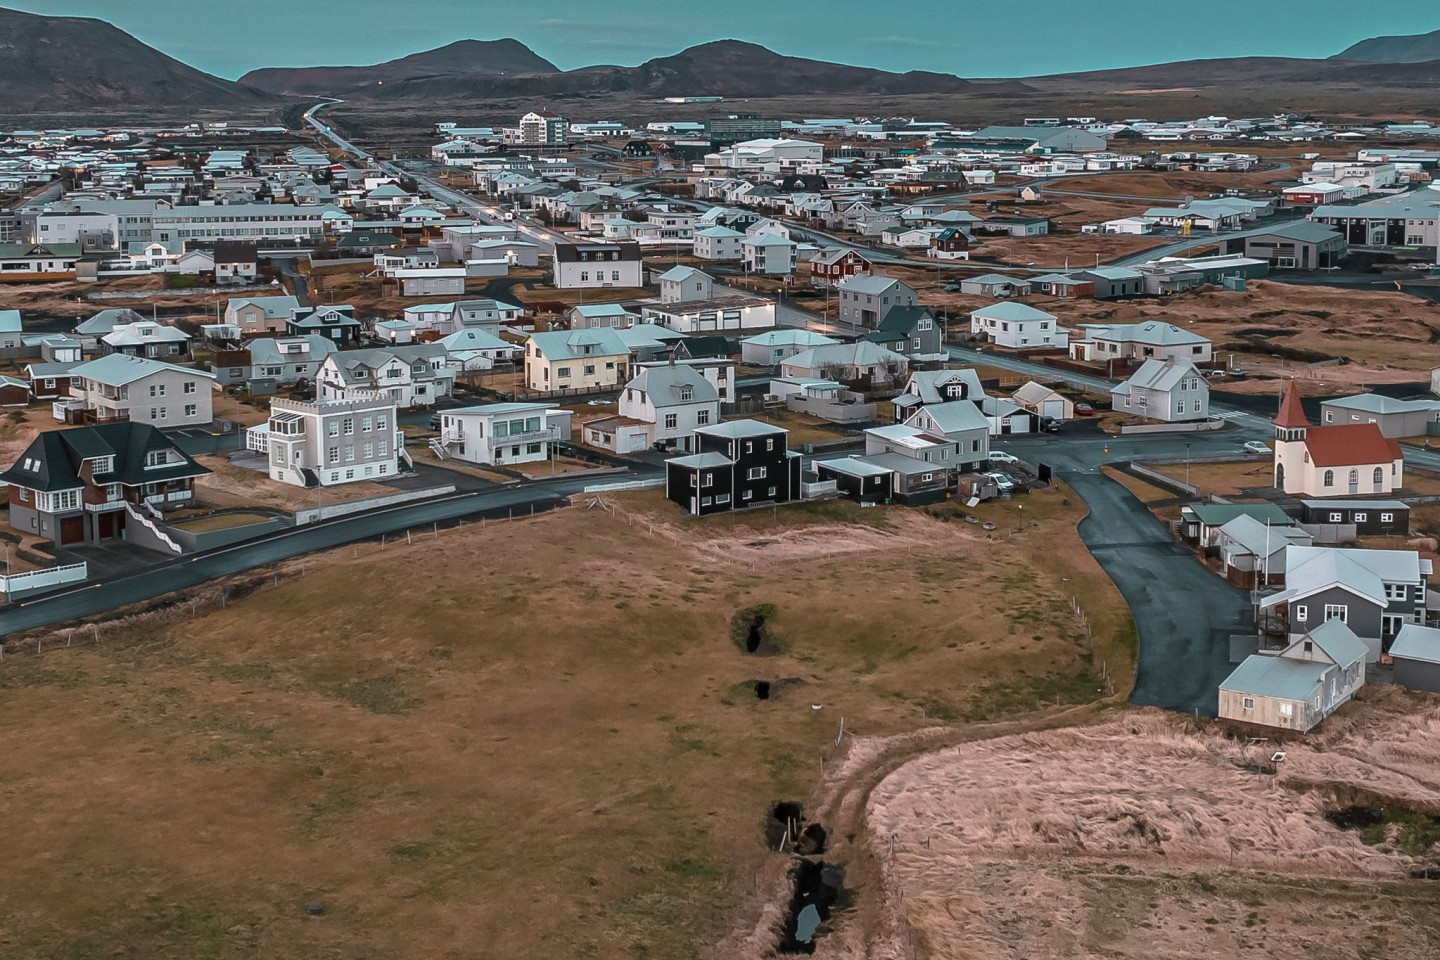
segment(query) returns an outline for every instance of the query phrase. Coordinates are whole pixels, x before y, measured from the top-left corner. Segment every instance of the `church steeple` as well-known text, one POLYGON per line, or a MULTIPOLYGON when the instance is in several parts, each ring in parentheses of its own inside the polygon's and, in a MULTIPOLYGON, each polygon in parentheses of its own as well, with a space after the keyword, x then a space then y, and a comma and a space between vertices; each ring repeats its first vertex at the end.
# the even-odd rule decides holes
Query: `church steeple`
POLYGON ((1310 423, 1303 410, 1296 381, 1290 380, 1287 384, 1278 412, 1273 421, 1276 428, 1276 441, 1304 441, 1310 423))

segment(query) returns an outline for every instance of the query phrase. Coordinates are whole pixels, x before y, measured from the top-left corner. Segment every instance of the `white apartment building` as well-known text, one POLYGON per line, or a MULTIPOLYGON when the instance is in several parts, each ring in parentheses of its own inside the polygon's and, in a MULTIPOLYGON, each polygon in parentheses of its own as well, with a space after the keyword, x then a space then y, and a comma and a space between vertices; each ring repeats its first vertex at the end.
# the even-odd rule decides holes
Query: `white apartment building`
POLYGON ((52 404, 56 419, 69 422, 100 423, 121 420, 143 422, 162 429, 210 424, 213 418, 212 389, 214 374, 140 357, 112 354, 71 367, 70 397, 52 404))
POLYGON ((449 459, 480 465, 504 465, 547 460, 551 454, 551 444, 559 439, 560 425, 557 418, 563 413, 552 404, 519 402, 486 404, 444 411, 441 417, 440 437, 431 440, 430 446, 442 460, 449 459))
POLYGON ((152 237, 144 238, 162 242, 177 241, 257 240, 276 241, 304 241, 321 237, 324 231, 324 209, 316 205, 261 204, 254 203, 202 206, 184 206, 155 211, 152 217, 152 237))
POLYGON ((269 476, 276 481, 304 487, 327 486, 392 477, 411 461, 404 451, 404 433, 398 428, 396 403, 388 397, 373 394, 341 400, 299 401, 282 398, 272 398, 270 420, 247 430, 247 448, 267 455, 269 476))
POLYGON ((693 252, 696 257, 707 260, 741 260, 743 252, 742 245, 746 237, 744 233, 719 225, 695 231, 693 239, 693 252))

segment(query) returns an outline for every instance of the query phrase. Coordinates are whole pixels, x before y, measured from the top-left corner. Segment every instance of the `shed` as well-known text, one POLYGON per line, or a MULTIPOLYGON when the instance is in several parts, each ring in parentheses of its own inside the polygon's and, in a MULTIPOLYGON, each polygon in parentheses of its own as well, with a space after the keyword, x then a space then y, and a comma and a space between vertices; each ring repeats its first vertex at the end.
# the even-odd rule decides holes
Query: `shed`
POLYGON ((1390 649, 1390 655, 1394 661, 1394 681, 1407 688, 1440 694, 1440 629, 1408 623, 1401 627, 1390 649))

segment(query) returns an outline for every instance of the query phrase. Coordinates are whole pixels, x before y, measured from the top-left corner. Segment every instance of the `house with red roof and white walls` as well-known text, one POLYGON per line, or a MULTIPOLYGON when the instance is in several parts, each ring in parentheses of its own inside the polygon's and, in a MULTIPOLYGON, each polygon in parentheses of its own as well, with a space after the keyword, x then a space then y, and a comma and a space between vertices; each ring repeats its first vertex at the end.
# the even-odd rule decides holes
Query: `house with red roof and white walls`
POLYGON ((1402 487, 1404 468, 1403 454, 1398 441, 1385 437, 1375 422, 1323 425, 1311 425, 1302 408, 1297 385, 1292 381, 1287 384, 1274 424, 1276 429, 1274 456, 1275 486, 1286 493, 1311 497, 1327 497, 1392 495, 1402 487))

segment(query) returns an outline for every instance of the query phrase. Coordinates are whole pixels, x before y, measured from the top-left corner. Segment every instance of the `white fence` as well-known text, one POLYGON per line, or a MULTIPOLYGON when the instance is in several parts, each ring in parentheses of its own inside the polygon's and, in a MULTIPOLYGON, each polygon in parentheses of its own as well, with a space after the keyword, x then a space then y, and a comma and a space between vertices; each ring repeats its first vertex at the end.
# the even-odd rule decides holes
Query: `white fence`
POLYGON ((0 590, 8 599, 13 597, 18 593, 27 593, 51 588, 69 583, 84 581, 88 575, 88 564, 84 562, 80 563, 15 574, 0 576, 0 590))
POLYGON ((665 478, 654 478, 656 479, 618 482, 588 485, 583 488, 583 493, 619 492, 620 491, 664 488, 665 484, 665 478))
POLYGON ((445 485, 400 493, 390 496, 357 501, 325 505, 315 508, 300 510, 295 513, 295 522, 298 526, 387 506, 420 500, 431 499, 455 493, 456 489, 453 485, 445 485))
POLYGON ((838 493, 838 480, 827 480, 807 483, 802 482, 801 487, 802 499, 809 500, 838 493))

